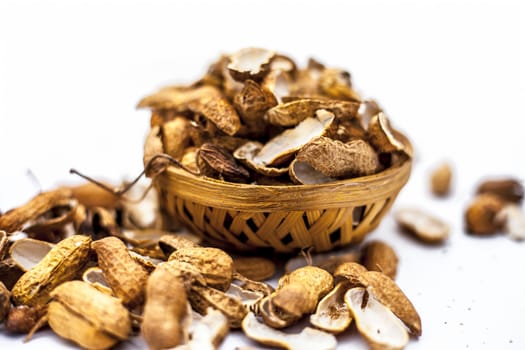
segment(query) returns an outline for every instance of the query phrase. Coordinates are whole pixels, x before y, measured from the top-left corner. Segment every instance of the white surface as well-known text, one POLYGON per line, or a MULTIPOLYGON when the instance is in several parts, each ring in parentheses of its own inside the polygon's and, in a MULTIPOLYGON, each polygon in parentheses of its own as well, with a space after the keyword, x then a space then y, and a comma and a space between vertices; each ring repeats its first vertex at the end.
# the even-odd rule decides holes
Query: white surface
MULTIPOLYGON (((27 201, 38 190, 25 173, 30 168, 45 189, 65 181, 78 181, 67 172, 70 167, 114 181, 135 176, 142 167, 142 143, 149 124, 148 112, 133 109, 140 97, 169 82, 189 82, 204 73, 207 65, 222 52, 230 52, 245 46, 261 46, 284 51, 303 63, 310 54, 329 65, 343 67, 351 71, 354 83, 365 96, 376 97, 397 126, 410 135, 417 152, 414 173, 394 206, 418 205, 451 222, 452 236, 444 247, 426 247, 398 233, 390 215, 369 238, 383 238, 395 247, 401 259, 398 282, 420 312, 423 323, 423 337, 409 343, 408 349, 524 349, 525 279, 525 246, 502 237, 478 239, 464 235, 461 216, 476 183, 485 175, 512 175, 525 180, 524 141, 525 54, 524 9, 509 1, 436 2, 406 1, 398 2, 382 1, 357 3, 326 1, 316 2, 283 1, 249 2, 243 1, 133 2, 49 1, 45 2, 7 1, 0 2, 0 207, 3 211, 27 201), (455 192, 448 200, 437 200, 428 196, 427 173, 444 158, 455 164, 455 192)), ((8 337, 2 332, 0 338, 2 348, 66 348, 71 345, 45 332, 24 346, 19 337, 8 337)), ((355 333, 340 338, 341 349, 348 342, 354 350, 367 348, 355 333)), ((221 348, 231 349, 245 342, 235 334, 227 339, 221 348)))

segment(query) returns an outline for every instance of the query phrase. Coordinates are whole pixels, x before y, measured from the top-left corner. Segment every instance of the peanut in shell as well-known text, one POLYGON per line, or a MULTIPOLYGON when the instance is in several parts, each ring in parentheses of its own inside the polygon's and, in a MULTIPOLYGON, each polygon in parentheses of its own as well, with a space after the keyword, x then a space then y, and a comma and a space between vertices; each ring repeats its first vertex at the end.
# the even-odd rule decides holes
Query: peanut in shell
POLYGON ((378 271, 383 273, 394 280, 397 273, 398 257, 393 248, 385 242, 376 240, 366 243, 362 248, 362 253, 361 260, 363 265, 370 271, 378 271))
POLYGON ((360 140, 356 140, 345 143, 322 136, 313 139, 301 148, 296 157, 296 161, 305 162, 326 176, 337 178, 343 178, 363 176, 372 174, 378 171, 380 165, 378 157, 375 151, 366 141, 360 140))
POLYGON ((124 243, 119 239, 115 237, 107 237, 93 242, 92 247, 95 251, 98 257, 98 263, 103 272, 104 278, 114 292, 115 296, 122 300, 123 304, 130 307, 140 305, 144 299, 144 293, 148 274, 145 268, 139 263, 131 257, 124 243))
POLYGON ((431 190, 434 195, 438 197, 445 197, 450 193, 452 177, 452 169, 449 163, 443 163, 432 172, 430 180, 431 182, 431 190))
POLYGON ((502 223, 496 219, 497 215, 505 206, 505 201, 500 196, 490 193, 483 193, 475 197, 474 199, 467 208, 465 214, 465 222, 467 231, 472 234, 477 235, 488 235, 496 233, 502 228, 502 223))
POLYGON ((228 254, 218 248, 204 247, 197 247, 193 248, 182 248, 178 249, 171 254, 168 261, 175 260, 191 264, 199 270, 208 285, 223 291, 227 290, 233 278, 233 260, 228 254))
POLYGON ((146 302, 144 308, 143 321, 141 327, 141 331, 144 338, 151 350, 171 348, 177 346, 187 341, 188 335, 188 326, 187 322, 188 316, 188 300, 183 280, 181 274, 168 262, 159 264, 149 277, 147 282, 146 293, 146 302))
POLYGON ((51 291, 57 286, 67 281, 74 279, 80 272, 86 263, 90 249, 91 237, 79 235, 75 235, 61 241, 33 268, 22 275, 13 287, 12 292, 12 300, 17 306, 22 304, 32 306, 46 303, 49 300, 51 291))
POLYGON ((128 338, 131 330, 131 323, 129 313, 119 300, 100 291, 86 282, 76 280, 64 283, 54 289, 51 295, 54 302, 58 302, 66 307, 73 313, 81 316, 97 329, 105 332, 119 339, 124 340, 128 338))

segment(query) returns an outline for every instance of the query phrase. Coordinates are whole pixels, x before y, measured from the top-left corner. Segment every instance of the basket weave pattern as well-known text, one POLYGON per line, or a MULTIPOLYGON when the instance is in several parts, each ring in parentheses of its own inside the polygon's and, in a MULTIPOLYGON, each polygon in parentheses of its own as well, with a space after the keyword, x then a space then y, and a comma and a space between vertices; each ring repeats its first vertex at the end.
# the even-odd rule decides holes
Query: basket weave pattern
POLYGON ((155 185, 159 194, 161 208, 164 213, 182 223, 195 233, 212 242, 226 243, 239 250, 252 250, 256 248, 271 248, 279 252, 290 252, 311 247, 317 252, 327 251, 337 247, 359 242, 380 223, 381 219, 390 208, 399 192, 410 176, 411 162, 406 160, 401 166, 389 169, 378 174, 359 178, 320 185, 274 186, 235 184, 202 177, 197 177, 187 173, 183 170, 172 167, 155 179, 155 185))

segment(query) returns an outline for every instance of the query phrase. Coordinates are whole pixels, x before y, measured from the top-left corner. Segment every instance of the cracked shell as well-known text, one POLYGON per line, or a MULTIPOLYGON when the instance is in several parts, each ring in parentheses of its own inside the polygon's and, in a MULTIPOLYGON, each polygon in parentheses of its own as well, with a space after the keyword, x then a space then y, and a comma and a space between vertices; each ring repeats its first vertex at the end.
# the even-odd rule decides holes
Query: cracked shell
POLYGON ((217 126, 220 130, 229 135, 233 135, 241 128, 240 119, 234 108, 220 90, 213 86, 206 85, 188 88, 186 87, 167 87, 160 90, 154 94, 143 98, 136 107, 141 108, 148 107, 154 109, 172 109, 179 112, 184 112, 189 111, 199 114, 203 116, 217 126))
POLYGON ((274 51, 258 48, 245 48, 229 56, 229 62, 227 67, 232 77, 237 81, 242 82, 248 79, 259 80, 263 78, 270 70, 270 64, 275 55, 274 51))
POLYGON ((403 324, 389 309, 376 299, 374 295, 363 288, 357 287, 351 289, 345 294, 344 299, 352 314, 359 332, 374 350, 399 350, 404 348, 409 341, 409 337, 403 324))
POLYGON ((324 135, 331 125, 334 119, 334 113, 321 109, 315 112, 315 118, 310 117, 305 119, 292 129, 289 129, 278 135, 266 143, 256 155, 253 159, 254 163, 269 166, 276 166, 289 160, 295 152, 316 137, 324 135))
POLYGON ((449 232, 450 230, 449 225, 442 220, 419 209, 413 208, 402 208, 396 212, 395 217, 398 224, 404 229, 423 242, 432 243, 441 243, 448 238, 449 232))
POLYGON ((315 313, 310 316, 310 323, 320 329, 332 333, 337 334, 342 332, 348 328, 352 320, 350 312, 344 300, 344 295, 349 288, 349 284, 345 282, 340 282, 324 297, 319 302, 315 313))
POLYGON ((291 334, 276 330, 257 320, 256 316, 252 313, 248 313, 242 323, 242 328, 246 336, 251 339, 265 345, 286 349, 319 350, 334 350, 337 345, 337 341, 334 335, 308 327, 304 328, 300 333, 291 334))

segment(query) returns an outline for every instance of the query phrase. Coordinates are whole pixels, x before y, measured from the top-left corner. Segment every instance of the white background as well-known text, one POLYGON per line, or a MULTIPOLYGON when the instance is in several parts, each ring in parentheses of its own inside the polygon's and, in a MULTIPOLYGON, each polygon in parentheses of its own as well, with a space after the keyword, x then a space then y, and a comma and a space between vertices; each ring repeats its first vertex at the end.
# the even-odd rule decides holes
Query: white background
MULTIPOLYGON (((45 190, 60 183, 78 181, 67 171, 72 167, 115 182, 138 175, 142 165, 142 144, 149 125, 149 113, 133 108, 142 96, 169 82, 190 82, 199 77, 219 54, 250 46, 269 47, 290 55, 303 65, 310 55, 329 65, 347 68, 352 74, 354 83, 364 96, 377 98, 396 126, 408 133, 417 151, 412 177, 393 208, 411 204, 427 209, 451 223, 451 236, 445 247, 426 247, 399 233, 389 215, 369 238, 383 238, 396 248, 401 260, 398 282, 420 312, 423 323, 423 337, 411 341, 407 349, 525 349, 525 278, 525 246, 501 236, 483 239, 465 236, 461 215, 481 177, 507 175, 525 179, 524 103, 525 99, 525 8, 509 1, 411 1, 339 2, 326 0, 318 2, 294 1, 181 1, 177 2, 97 1, 4 1, 0 3, 0 207, 4 211, 29 199, 39 189, 26 174, 29 168, 45 190), (452 161, 455 169, 454 194, 446 200, 434 200, 428 193, 428 172, 443 160, 452 161)), ((46 331, 24 346, 19 338, 0 334, 2 348, 69 347, 46 331)), ((340 345, 348 341, 356 349, 367 348, 355 332, 341 338, 340 345)), ((240 336, 229 336, 222 348, 229 349, 244 343, 240 336)))

